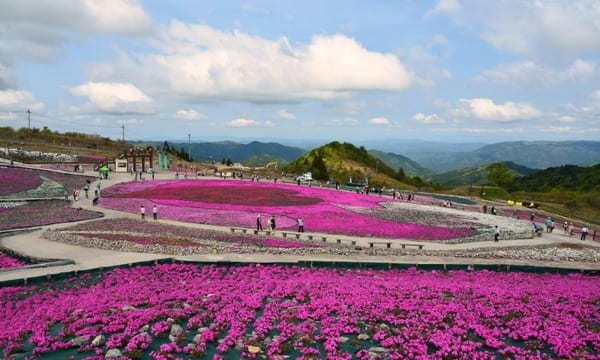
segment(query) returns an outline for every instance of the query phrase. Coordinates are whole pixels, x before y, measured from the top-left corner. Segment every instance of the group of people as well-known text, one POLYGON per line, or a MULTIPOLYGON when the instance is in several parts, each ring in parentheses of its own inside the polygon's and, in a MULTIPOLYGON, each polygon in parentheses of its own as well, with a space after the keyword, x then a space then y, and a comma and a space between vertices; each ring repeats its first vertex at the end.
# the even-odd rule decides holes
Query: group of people
MULTIPOLYGON (((493 207, 489 208, 489 213, 493 215, 497 215, 497 208, 496 210, 495 206, 491 206, 493 207)), ((488 213, 488 208, 486 204, 484 204, 483 207, 483 213, 486 214, 488 213)))
MULTIPOLYGON (((276 221, 274 216, 271 216, 268 220, 267 224, 267 228, 270 232, 276 229, 276 221)), ((256 229, 257 231, 261 231, 263 230, 261 214, 258 214, 256 220, 256 229)), ((304 232, 304 221, 302 217, 297 218, 298 232, 304 232)))
MULTIPOLYGON (((154 221, 158 219, 158 210, 156 205, 153 205, 152 212, 154 221)), ((142 205, 141 204, 140 209, 141 220, 145 220, 145 213, 146 211, 144 205, 142 205)))

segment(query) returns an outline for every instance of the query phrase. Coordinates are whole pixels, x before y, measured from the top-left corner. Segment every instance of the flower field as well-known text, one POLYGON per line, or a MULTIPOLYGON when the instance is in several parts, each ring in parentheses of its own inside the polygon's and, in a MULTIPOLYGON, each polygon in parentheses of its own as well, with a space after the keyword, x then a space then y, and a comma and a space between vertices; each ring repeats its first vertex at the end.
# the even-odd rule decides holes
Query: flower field
POLYGON ((297 219, 302 216, 306 231, 351 235, 434 240, 442 240, 472 236, 476 232, 469 226, 460 227, 439 225, 427 225, 373 216, 353 209, 385 209, 378 203, 385 200, 376 196, 370 196, 319 188, 301 187, 283 184, 257 183, 246 181, 220 181, 190 180, 188 181, 154 181, 121 183, 104 190, 100 205, 109 208, 133 213, 137 213, 142 204, 149 210, 155 204, 159 207, 159 217, 183 221, 218 225, 255 227, 257 214, 262 214, 264 223, 271 216, 275 216, 278 229, 295 229, 297 219))
POLYGON ((234 359, 244 358, 359 359, 493 359, 500 357, 522 359, 598 359, 600 348, 600 282, 596 276, 489 272, 393 270, 359 270, 317 269, 282 266, 255 266, 229 267, 182 265, 156 265, 114 270, 96 275, 87 274, 55 283, 24 287, 5 287, 0 290, 0 348, 5 356, 28 357, 82 358, 95 359, 121 355, 133 359, 147 358, 162 359, 191 358, 234 359))
POLYGON ((25 265, 26 264, 17 259, 10 257, 5 254, 1 252, 0 253, 0 269, 3 269, 16 267, 20 267, 25 265))
POLYGON ((47 232, 44 236, 49 239, 78 245, 131 251, 176 254, 181 255, 201 253, 210 253, 213 249, 231 252, 239 252, 250 249, 261 248, 281 248, 285 249, 316 248, 320 246, 309 242, 297 241, 244 234, 234 234, 227 232, 212 230, 169 225, 125 218, 105 219, 85 223, 47 232))
POLYGON ((0 230, 4 230, 22 228, 60 223, 76 221, 97 218, 103 215, 98 212, 81 209, 72 208, 69 202, 61 200, 39 200, 41 201, 19 202, 16 207, 4 208, 0 207, 0 230))
POLYGON ((79 176, 44 170, 13 167, 0 167, 0 197, 16 199, 19 198, 36 198, 63 197, 65 189, 70 194, 73 190, 82 188, 85 184, 87 179, 92 179, 91 177, 79 176))

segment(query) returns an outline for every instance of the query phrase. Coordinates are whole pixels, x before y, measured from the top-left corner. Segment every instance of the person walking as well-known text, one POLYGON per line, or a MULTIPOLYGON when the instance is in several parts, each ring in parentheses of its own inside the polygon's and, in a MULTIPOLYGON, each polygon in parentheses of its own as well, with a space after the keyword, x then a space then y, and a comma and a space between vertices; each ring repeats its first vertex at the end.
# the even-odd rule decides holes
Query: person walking
POLYGON ((498 225, 495 225, 494 241, 497 242, 499 241, 500 231, 498 225))
POLYGON ((530 215, 530 221, 534 221, 535 217, 535 214, 532 212, 530 215))
POLYGON ((304 225, 303 218, 301 217, 297 219, 298 227, 298 232, 304 232, 304 225))
POLYGON ((276 229, 275 217, 273 216, 271 216, 270 221, 270 227, 272 231, 276 229))
POLYGON ((549 233, 551 232, 552 221, 550 217, 548 217, 545 222, 546 228, 546 232, 549 233))
POLYGON ((566 220, 563 224, 563 230, 565 234, 568 234, 568 223, 566 220))
POLYGON ((157 206, 155 205, 153 205, 153 218, 156 222, 157 218, 157 206))
POLYGON ((582 228, 581 239, 583 241, 587 240, 586 239, 587 233, 588 235, 588 230, 587 226, 584 225, 582 228))
POLYGON ((89 199, 88 193, 89 191, 89 183, 87 183, 85 184, 83 189, 84 189, 86 199, 89 199))
POLYGON ((145 220, 145 209, 144 205, 141 205, 140 209, 141 219, 144 220, 145 220))
POLYGON ((256 223, 256 227, 257 231, 261 231, 263 230, 261 220, 261 215, 259 214, 258 213, 256 223))

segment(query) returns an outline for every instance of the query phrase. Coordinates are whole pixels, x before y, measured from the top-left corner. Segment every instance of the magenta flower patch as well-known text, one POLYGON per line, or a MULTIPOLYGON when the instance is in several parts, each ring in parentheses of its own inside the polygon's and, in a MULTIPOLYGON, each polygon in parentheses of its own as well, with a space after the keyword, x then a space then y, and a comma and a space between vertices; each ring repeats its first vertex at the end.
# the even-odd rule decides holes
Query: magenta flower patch
POLYGON ((142 204, 148 209, 157 204, 160 217, 176 220, 217 225, 255 227, 257 214, 262 214, 265 222, 271 216, 275 216, 278 229, 296 229, 297 218, 303 217, 305 231, 364 236, 369 235, 378 237, 420 239, 437 239, 441 240, 473 236, 475 231, 468 227, 451 227, 424 225, 383 219, 364 213, 360 213, 351 209, 383 209, 378 203, 382 198, 320 188, 301 187, 283 184, 257 183, 246 181, 222 181, 189 180, 185 181, 158 181, 134 182, 119 184, 104 190, 100 205, 109 208, 133 213, 137 213, 142 204))
POLYGON ((5 287, 0 289, 0 348, 5 358, 11 355, 44 358, 62 349, 78 350, 77 358, 103 358, 108 352, 117 350, 128 358, 176 359, 181 358, 254 358, 354 359, 371 359, 373 353, 387 359, 495 359, 499 357, 517 359, 597 359, 600 351, 600 280, 597 276, 490 272, 394 270, 380 271, 268 266, 227 267, 183 265, 156 265, 113 270, 94 277, 89 274, 52 284, 24 287, 5 287), (101 337, 106 341, 93 341, 101 337))

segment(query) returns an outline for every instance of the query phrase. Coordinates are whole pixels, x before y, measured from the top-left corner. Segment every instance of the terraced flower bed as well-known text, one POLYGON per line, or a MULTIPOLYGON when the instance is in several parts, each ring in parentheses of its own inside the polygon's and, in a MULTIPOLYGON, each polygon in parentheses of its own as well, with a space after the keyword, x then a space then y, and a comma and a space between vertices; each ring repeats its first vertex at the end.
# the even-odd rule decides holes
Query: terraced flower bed
POLYGON ((91 180, 94 178, 36 169, 20 168, 0 167, 0 198, 9 199, 43 198, 56 197, 63 197, 65 190, 70 194, 76 189, 81 189, 85 184, 87 179, 91 180))
POLYGON ((17 267, 21 267, 25 265, 25 263, 17 259, 11 257, 1 252, 0 253, 0 269, 4 269, 17 267))
POLYGON ((9 206, 6 204, 17 204, 13 207, 0 207, 0 230, 4 230, 30 227, 90 219, 102 217, 102 213, 81 209, 71 208, 69 201, 57 200, 42 200, 35 201, 12 203, 1 203, 5 206, 9 206))
POLYGON ((385 219, 356 211, 352 209, 384 209, 378 202, 393 200, 346 192, 281 184, 257 183, 246 181, 216 181, 193 180, 189 181, 155 181, 124 183, 116 185, 104 190, 100 205, 109 208, 133 213, 137 213, 142 204, 149 210, 157 203, 160 217, 184 221, 220 225, 254 227, 257 214, 262 214, 264 219, 275 216, 278 229, 296 229, 296 220, 302 216, 306 231, 351 235, 396 238, 443 240, 474 235, 475 231, 469 227, 451 227, 441 223, 437 225, 424 225, 400 219, 385 219))
POLYGON ((320 248, 318 244, 302 241, 293 241, 265 236, 257 236, 249 234, 234 234, 227 232, 213 230, 167 225, 125 218, 105 219, 79 224, 65 228, 47 232, 43 236, 49 239, 82 246, 97 247, 114 250, 158 253, 180 255, 203 253, 209 253, 213 251, 242 252, 266 248, 289 249, 320 248))
POLYGON ((132 359, 148 358, 161 359, 190 358, 237 359, 272 358, 337 359, 408 358, 431 359, 495 359, 499 357, 526 359, 596 359, 600 350, 600 283, 597 276, 453 271, 448 272, 405 270, 344 270, 273 266, 226 267, 183 265, 158 265, 119 269, 93 276, 88 274, 54 283, 25 287, 5 287, 0 290, 0 348, 5 356, 101 359, 105 356, 126 356, 132 359))

